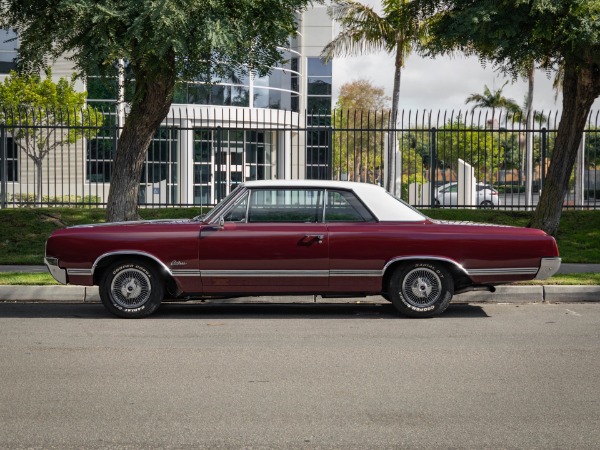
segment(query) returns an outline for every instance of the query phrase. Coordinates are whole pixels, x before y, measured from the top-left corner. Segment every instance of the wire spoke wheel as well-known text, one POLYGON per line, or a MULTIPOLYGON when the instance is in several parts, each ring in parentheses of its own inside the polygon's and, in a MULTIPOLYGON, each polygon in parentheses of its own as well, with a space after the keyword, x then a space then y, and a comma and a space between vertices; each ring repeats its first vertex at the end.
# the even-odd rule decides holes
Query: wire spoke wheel
POLYGON ((433 270, 426 268, 418 268, 409 272, 405 277, 401 287, 402 293, 408 302, 414 306, 422 308, 432 306, 439 298, 441 293, 442 285, 440 278, 433 270))
POLYGON ((150 280, 147 275, 140 270, 133 268, 121 272, 113 279, 110 288, 114 301, 121 306, 128 308, 135 308, 144 304, 150 297, 152 291, 150 280))
POLYGON ((144 261, 136 260, 126 260, 122 262, 117 262, 105 269, 99 285, 99 293, 104 306, 112 313, 120 317, 133 318, 145 317, 153 313, 159 306, 163 300, 165 289, 165 281, 155 266, 144 261))
POLYGON ((454 291, 454 281, 450 272, 444 265, 427 261, 408 263, 396 268, 390 279, 387 292, 392 303, 400 313, 410 317, 431 317, 445 311, 451 301, 454 291))

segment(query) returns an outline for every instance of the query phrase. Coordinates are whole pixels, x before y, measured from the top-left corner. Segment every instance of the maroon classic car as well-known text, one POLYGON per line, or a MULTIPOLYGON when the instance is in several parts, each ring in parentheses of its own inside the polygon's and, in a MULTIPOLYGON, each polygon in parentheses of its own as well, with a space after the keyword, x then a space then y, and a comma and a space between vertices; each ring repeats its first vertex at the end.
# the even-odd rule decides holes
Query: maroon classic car
POLYGON ((205 216, 187 220, 161 220, 76 226, 55 231, 47 241, 45 262, 53 276, 62 284, 97 285, 105 308, 117 316, 135 318, 147 316, 155 311, 164 299, 219 298, 276 294, 312 294, 327 297, 379 295, 392 302, 400 313, 413 317, 427 317, 442 313, 448 307, 453 295, 476 289, 494 290, 493 286, 516 281, 549 278, 559 269, 560 260, 555 240, 540 230, 503 226, 442 222, 430 219, 377 186, 363 183, 320 181, 258 181, 242 184, 205 216))

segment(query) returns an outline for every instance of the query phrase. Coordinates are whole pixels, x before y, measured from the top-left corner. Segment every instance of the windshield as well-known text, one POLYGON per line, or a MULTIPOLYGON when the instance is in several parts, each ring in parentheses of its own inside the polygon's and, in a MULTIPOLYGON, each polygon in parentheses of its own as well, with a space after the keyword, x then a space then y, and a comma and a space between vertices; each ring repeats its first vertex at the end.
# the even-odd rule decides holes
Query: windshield
POLYGON ((219 214, 230 201, 232 199, 236 197, 241 191, 243 185, 238 185, 230 194, 223 199, 210 211, 205 215, 201 215, 197 216, 192 220, 199 221, 210 222, 215 216, 219 214))

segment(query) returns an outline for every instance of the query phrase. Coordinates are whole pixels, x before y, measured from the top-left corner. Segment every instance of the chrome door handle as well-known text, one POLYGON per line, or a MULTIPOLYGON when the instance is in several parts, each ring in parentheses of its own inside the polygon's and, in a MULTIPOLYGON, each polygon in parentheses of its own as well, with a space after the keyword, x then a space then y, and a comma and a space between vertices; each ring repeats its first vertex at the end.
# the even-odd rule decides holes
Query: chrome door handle
POLYGON ((324 235, 305 235, 305 240, 308 241, 316 240, 318 244, 322 244, 323 243, 324 235))

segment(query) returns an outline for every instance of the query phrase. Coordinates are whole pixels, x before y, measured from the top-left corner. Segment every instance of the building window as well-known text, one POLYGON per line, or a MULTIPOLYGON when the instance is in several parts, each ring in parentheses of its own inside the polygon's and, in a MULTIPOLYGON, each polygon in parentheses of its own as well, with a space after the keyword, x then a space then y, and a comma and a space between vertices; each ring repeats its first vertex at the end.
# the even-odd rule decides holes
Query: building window
POLYGON ((307 110, 308 114, 325 114, 329 115, 331 111, 332 91, 332 61, 325 63, 319 58, 313 57, 309 57, 307 61, 307 110))
POLYGON ((212 128, 214 129, 195 129, 194 134, 194 203, 202 205, 214 204, 226 196, 243 181, 269 179, 273 178, 275 161, 273 140, 273 132, 260 130, 255 131, 231 129, 212 128))
POLYGON ((111 176, 111 167, 116 147, 117 136, 115 127, 105 123, 94 139, 88 140, 86 151, 86 181, 93 183, 106 183, 110 182, 111 176))
MULTIPOLYGON (((178 198, 177 187, 179 178, 178 169, 178 129, 172 128, 160 128, 157 132, 149 147, 140 182, 140 203, 153 203, 149 198, 158 190, 162 203, 176 203, 178 198)), ((111 172, 112 164, 115 154, 117 138, 115 126, 105 126, 98 135, 87 143, 86 158, 86 181, 90 183, 109 183, 111 179, 111 172)))
MULTIPOLYGON (((8 147, 5 149, 6 161, 6 181, 11 182, 19 182, 19 163, 18 159, 19 149, 16 144, 12 137, 7 137, 6 142, 8 147)), ((0 170, 0 181, 2 181, 2 170, 0 170)))
POLYGON ((182 82, 177 85, 174 97, 174 103, 183 104, 199 104, 223 106, 234 106, 245 107, 249 106, 249 89, 247 86, 234 84, 227 84, 209 85, 200 83, 186 82, 182 82))
POLYGON ((330 179, 331 132, 332 72, 332 62, 325 63, 319 58, 307 58, 307 122, 306 163, 306 179, 330 179))
POLYGON ((16 65, 15 60, 17 56, 18 42, 16 33, 10 29, 0 29, 0 74, 7 74, 16 69, 16 65))

